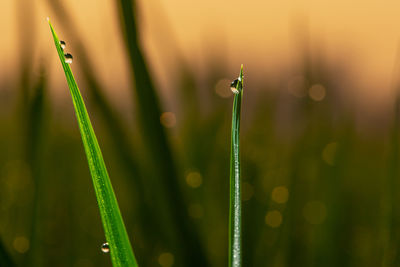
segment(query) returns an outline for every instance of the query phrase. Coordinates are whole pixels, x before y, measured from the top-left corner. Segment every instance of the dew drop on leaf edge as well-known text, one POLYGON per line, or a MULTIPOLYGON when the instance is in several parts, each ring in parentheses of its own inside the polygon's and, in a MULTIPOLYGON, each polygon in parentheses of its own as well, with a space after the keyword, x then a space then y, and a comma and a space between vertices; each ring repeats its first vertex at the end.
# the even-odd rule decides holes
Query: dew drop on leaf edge
POLYGON ((66 44, 65 41, 61 40, 60 41, 60 45, 63 50, 66 48, 66 44))
POLYGON ((231 83, 230 87, 231 91, 235 94, 239 94, 239 90, 237 89, 237 85, 239 80, 237 79, 236 79, 231 83))
POLYGON ((68 53, 64 55, 65 61, 66 63, 71 64, 73 60, 73 56, 70 54, 68 53))
POLYGON ((106 241, 106 243, 104 243, 101 245, 101 249, 103 253, 109 253, 110 249, 109 245, 106 241))

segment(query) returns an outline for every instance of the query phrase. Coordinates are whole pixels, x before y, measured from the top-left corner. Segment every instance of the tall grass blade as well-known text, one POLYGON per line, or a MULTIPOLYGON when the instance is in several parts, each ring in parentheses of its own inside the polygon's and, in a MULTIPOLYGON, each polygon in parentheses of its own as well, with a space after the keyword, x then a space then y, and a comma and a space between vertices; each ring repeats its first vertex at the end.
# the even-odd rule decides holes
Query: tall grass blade
POLYGON ((229 267, 238 267, 242 265, 241 244, 241 186, 240 163, 240 131, 241 107, 243 92, 243 64, 234 90, 234 95, 232 117, 231 144, 230 167, 230 199, 229 222, 229 267))
POLYGON ((139 254, 143 259, 151 258, 153 254, 151 247, 155 242, 165 243, 165 234, 167 231, 158 225, 159 220, 154 219, 160 214, 153 213, 154 209, 151 205, 154 201, 154 195, 146 194, 145 188, 153 188, 145 183, 148 176, 138 163, 139 161, 132 152, 138 149, 131 137, 124 121, 119 117, 115 111, 115 107, 107 100, 103 93, 106 89, 97 79, 95 73, 95 69, 91 61, 87 56, 88 49, 82 41, 82 37, 76 29, 75 22, 61 0, 47 0, 49 6, 57 16, 67 32, 74 40, 74 50, 77 58, 79 58, 79 66, 83 77, 87 83, 88 97, 92 98, 92 103, 96 107, 108 133, 110 134, 113 148, 118 161, 127 173, 127 181, 130 187, 135 189, 138 211, 139 216, 134 219, 138 221, 138 230, 145 239, 136 238, 143 244, 135 248, 135 252, 139 254))
MULTIPOLYGON (((74 26, 68 27, 69 33, 75 40, 76 46, 75 50, 79 58, 82 59, 79 66, 88 84, 88 91, 92 99, 94 104, 96 104, 107 128, 113 138, 111 139, 114 143, 114 147, 118 153, 115 154, 120 157, 120 161, 125 167, 134 177, 131 181, 135 182, 134 186, 140 186, 138 177, 139 177, 137 160, 131 152, 135 150, 131 144, 123 122, 114 111, 114 107, 108 102, 103 93, 106 89, 97 81, 93 70, 95 69, 90 60, 86 55, 88 50, 80 40, 82 39, 76 30, 74 26)), ((61 1, 56 1, 48 0, 48 3, 51 8, 60 19, 63 25, 72 25, 74 24, 69 13, 67 13, 67 9, 63 6, 61 1)))
POLYGON ((121 216, 116 198, 114 193, 112 187, 101 152, 82 97, 73 75, 70 67, 65 61, 64 54, 57 36, 50 22, 49 23, 58 54, 65 73, 72 98, 82 138, 90 169, 102 220, 106 238, 110 248, 111 260, 114 266, 138 266, 121 216))

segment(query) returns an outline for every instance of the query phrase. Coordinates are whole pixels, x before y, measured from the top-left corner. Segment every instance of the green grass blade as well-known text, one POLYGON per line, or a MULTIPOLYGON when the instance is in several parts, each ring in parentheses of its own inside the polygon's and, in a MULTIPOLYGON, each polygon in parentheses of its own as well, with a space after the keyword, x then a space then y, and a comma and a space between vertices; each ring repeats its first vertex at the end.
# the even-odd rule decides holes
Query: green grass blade
POLYGON ((111 259, 114 266, 138 266, 123 222, 115 195, 113 191, 112 187, 100 149, 85 106, 84 102, 69 65, 65 62, 64 55, 60 42, 50 22, 49 23, 58 54, 65 73, 72 98, 81 134, 84 147, 87 157, 99 207, 105 233, 106 239, 110 247, 111 259))
POLYGON ((243 66, 242 64, 236 87, 237 93, 234 94, 232 117, 231 144, 230 169, 230 199, 229 222, 229 266, 234 267, 240 267, 242 262, 241 253, 241 188, 240 165, 240 129, 241 107, 243 92, 243 66))

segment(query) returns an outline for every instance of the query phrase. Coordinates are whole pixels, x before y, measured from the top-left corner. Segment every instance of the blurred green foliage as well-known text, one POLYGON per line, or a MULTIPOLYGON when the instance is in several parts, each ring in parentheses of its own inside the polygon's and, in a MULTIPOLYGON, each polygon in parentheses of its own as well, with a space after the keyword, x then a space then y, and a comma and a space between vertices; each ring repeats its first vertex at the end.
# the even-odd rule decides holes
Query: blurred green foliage
MULTIPOLYGON (((344 98, 342 92, 346 89, 346 70, 341 66, 327 66, 322 59, 312 61, 305 51, 303 65, 294 72, 274 78, 280 82, 252 81, 252 73, 246 75, 246 97, 243 104, 241 144, 243 187, 243 266, 396 266, 400 260, 399 244, 400 228, 398 151, 399 147, 399 104, 397 99, 394 109, 376 125, 360 125, 358 109, 347 104, 352 101, 344 98)), ((140 266, 226 266, 228 261, 228 231, 230 126, 231 96, 228 86, 237 73, 228 73, 217 56, 210 57, 206 73, 200 77, 193 74, 189 64, 181 61, 180 75, 175 85, 177 102, 173 112, 166 111, 138 43, 134 1, 115 0, 132 72, 133 104, 136 109, 133 134, 124 118, 118 116, 116 110, 103 95, 106 89, 100 84, 87 55, 87 49, 74 29, 73 24, 61 1, 47 1, 65 25, 60 25, 77 44, 74 66, 82 71, 89 110, 131 240, 140 266)), ((47 65, 39 73, 32 69, 32 59, 26 59, 21 67, 20 84, 14 86, 6 79, 0 82, 0 211, 0 266, 48 266, 111 266, 109 255, 101 253, 100 247, 104 240, 101 222, 77 125, 71 108, 65 109, 50 104, 47 65)), ((377 122, 364 117, 367 122, 377 122)))

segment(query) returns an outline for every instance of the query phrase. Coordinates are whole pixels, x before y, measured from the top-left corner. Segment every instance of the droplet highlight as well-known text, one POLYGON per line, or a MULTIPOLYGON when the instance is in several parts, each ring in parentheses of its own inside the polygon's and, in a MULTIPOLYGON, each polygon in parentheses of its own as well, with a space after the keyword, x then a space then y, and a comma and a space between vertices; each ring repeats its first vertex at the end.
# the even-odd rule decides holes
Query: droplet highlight
POLYGON ((64 55, 65 61, 65 63, 70 64, 71 64, 73 60, 73 56, 70 54, 68 53, 64 55))
POLYGON ((65 41, 60 40, 60 45, 63 50, 66 48, 66 44, 65 41))
POLYGON ((109 245, 107 242, 102 244, 101 249, 103 253, 109 253, 110 249, 109 245))
POLYGON ((238 79, 235 79, 231 84, 230 88, 233 93, 235 94, 239 94, 239 90, 237 89, 237 85, 239 81, 238 79))

